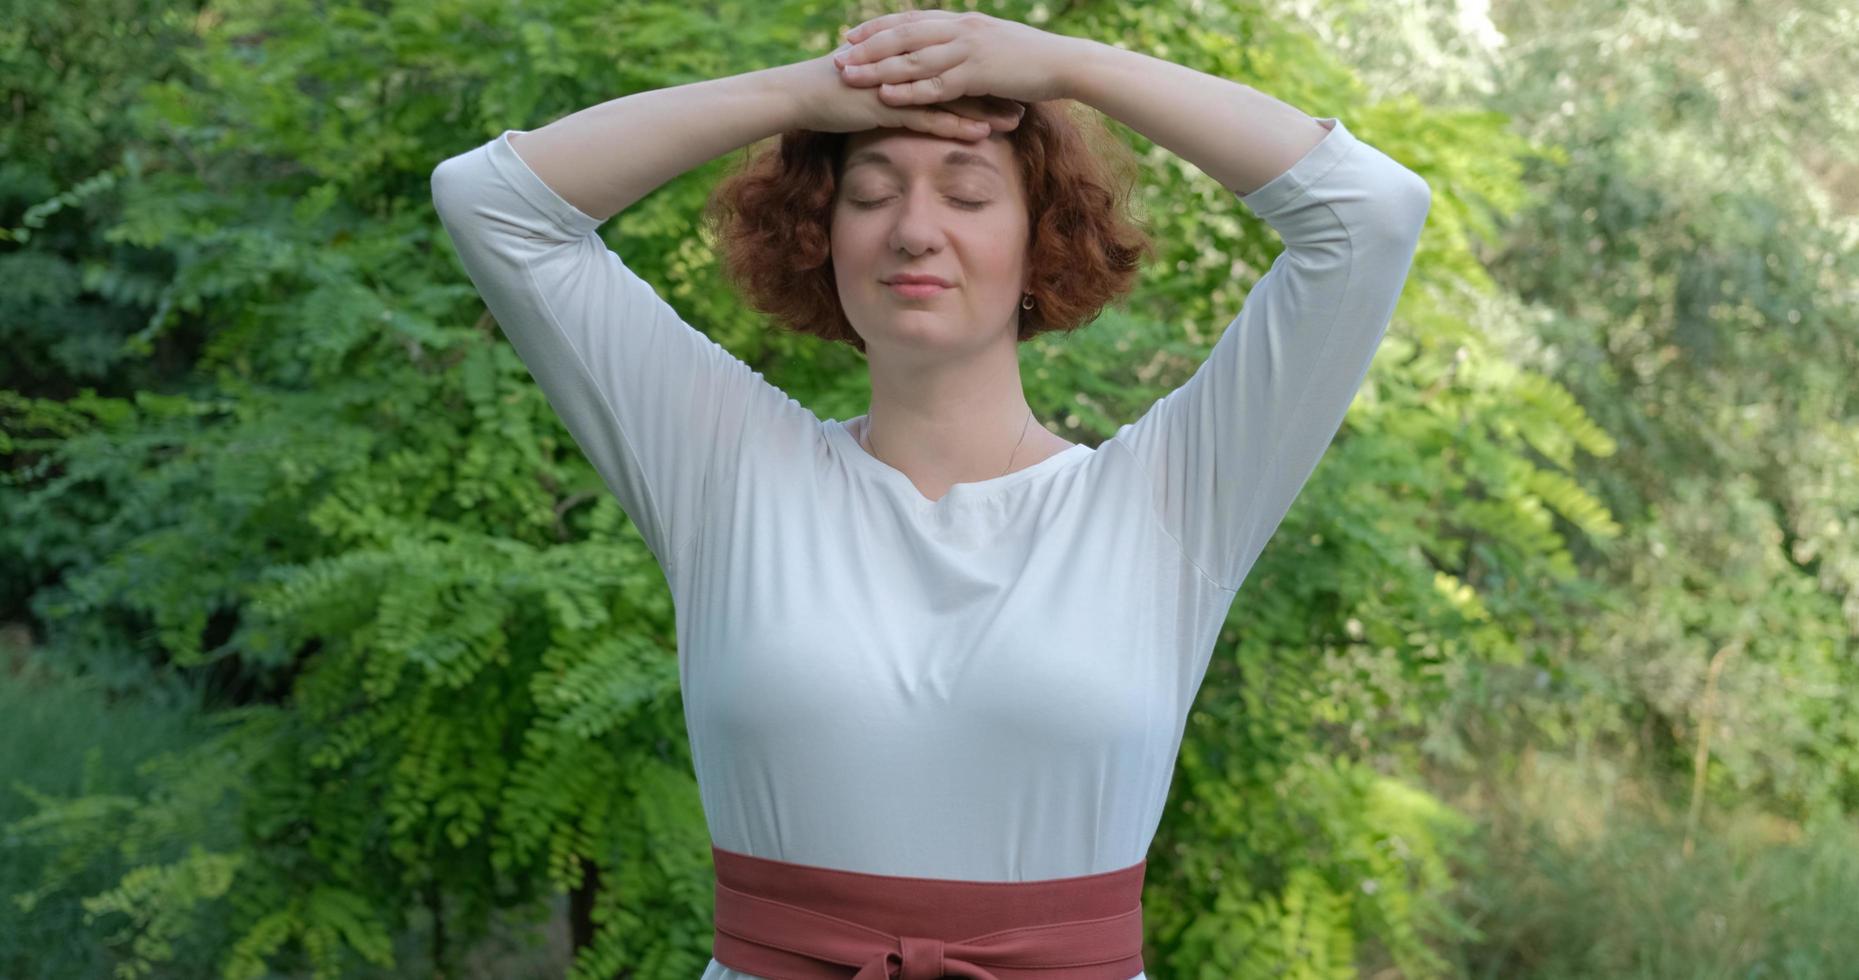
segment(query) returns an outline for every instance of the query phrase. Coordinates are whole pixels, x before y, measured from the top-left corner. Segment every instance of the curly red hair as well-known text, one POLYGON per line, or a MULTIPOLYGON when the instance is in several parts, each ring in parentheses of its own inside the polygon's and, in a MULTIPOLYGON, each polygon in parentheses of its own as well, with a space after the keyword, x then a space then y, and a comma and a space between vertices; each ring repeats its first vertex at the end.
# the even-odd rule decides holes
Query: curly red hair
MULTIPOLYGON (((1130 293, 1145 257, 1153 258, 1157 251, 1145 225, 1126 212, 1140 164, 1134 154, 1105 127, 1094 111, 1072 100, 1028 103, 1018 126, 1006 133, 1018 164, 1028 210, 1030 278, 1035 308, 1020 311, 1019 342, 1049 331, 1071 331, 1096 319, 1106 306, 1130 293)), ((867 350, 839 303, 830 252, 829 229, 849 134, 793 129, 778 136, 778 144, 751 151, 745 162, 718 182, 705 205, 703 220, 716 239, 723 273, 753 309, 770 316, 783 328, 867 350)))

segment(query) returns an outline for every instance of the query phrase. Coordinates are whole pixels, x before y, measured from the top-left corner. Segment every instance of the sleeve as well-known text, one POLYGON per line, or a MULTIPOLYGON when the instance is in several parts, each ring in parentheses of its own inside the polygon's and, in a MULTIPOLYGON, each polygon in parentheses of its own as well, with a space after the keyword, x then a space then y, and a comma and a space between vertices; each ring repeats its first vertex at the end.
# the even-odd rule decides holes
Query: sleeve
POLYGON ((1336 116, 1316 119, 1330 132, 1285 172, 1239 199, 1278 233, 1286 246, 1252 290, 1197 372, 1106 442, 1128 450, 1151 489, 1154 512, 1190 562, 1220 588, 1236 592, 1337 432, 1391 319, 1431 204, 1431 192, 1423 178, 1352 135, 1336 116))
POLYGON ((733 480, 743 446, 755 444, 759 426, 816 420, 812 412, 771 385, 734 355, 689 325, 603 242, 596 230, 602 222, 566 202, 527 165, 508 141, 517 130, 508 130, 487 143, 439 163, 431 177, 434 205, 468 275, 555 411, 669 575, 702 522, 719 480, 733 480))

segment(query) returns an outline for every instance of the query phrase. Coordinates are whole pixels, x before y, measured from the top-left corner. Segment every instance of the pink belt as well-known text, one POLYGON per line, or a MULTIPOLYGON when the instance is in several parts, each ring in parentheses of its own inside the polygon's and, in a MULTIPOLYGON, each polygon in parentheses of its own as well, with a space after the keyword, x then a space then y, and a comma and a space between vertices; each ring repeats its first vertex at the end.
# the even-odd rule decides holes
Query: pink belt
POLYGON ((1143 971, 1141 896, 1146 860, 1122 869, 1092 875, 1018 882, 992 882, 866 874, 761 858, 712 846, 716 876, 713 957, 725 967, 772 980, 931 980, 945 976, 981 980, 1129 980, 1143 971))

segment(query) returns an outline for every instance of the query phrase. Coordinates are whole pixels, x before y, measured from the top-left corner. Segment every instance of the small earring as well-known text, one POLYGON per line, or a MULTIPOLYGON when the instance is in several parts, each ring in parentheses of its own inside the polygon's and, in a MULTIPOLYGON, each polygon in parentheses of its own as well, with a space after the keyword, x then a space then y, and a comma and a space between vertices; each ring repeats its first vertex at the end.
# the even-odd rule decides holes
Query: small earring
POLYGON ((1027 292, 1021 305, 1023 310, 1031 310, 1034 305, 1033 295, 1031 292, 1027 292))

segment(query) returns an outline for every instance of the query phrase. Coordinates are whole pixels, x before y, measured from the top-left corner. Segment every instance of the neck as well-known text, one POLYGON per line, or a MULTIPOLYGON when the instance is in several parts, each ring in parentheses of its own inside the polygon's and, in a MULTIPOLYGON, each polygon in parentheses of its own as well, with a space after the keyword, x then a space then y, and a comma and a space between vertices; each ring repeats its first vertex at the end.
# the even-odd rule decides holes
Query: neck
POLYGON ((872 391, 871 407, 861 428, 861 441, 869 453, 895 468, 914 474, 932 475, 953 482, 975 482, 997 477, 1030 455, 1040 437, 1022 388, 1016 349, 1011 348, 963 363, 946 362, 936 367, 895 370, 881 357, 871 359, 872 391))
MULTIPOLYGON (((1027 431, 1031 426, 1034 415, 1029 411, 1020 436, 1001 471, 993 476, 1003 476, 1012 471, 1015 462, 1026 439, 1027 431)), ((866 425, 862 427, 860 441, 868 453, 882 461, 890 462, 875 447, 870 437, 869 424, 869 416, 866 417, 866 425)), ((957 477, 948 481, 953 483, 968 482, 978 482, 994 477, 978 476, 968 477, 957 477)))

